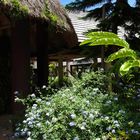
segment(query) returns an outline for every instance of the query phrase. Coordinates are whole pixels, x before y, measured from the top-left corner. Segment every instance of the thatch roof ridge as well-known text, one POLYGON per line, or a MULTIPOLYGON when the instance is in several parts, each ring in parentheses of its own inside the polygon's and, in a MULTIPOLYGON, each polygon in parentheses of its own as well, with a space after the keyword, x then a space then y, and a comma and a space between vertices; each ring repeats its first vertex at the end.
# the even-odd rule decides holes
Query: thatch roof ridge
POLYGON ((50 22, 54 22, 55 24, 60 26, 64 28, 70 29, 71 24, 70 20, 67 15, 65 10, 60 4, 58 0, 1 0, 0 5, 0 9, 3 9, 4 12, 8 12, 7 9, 8 9, 10 13, 9 14, 14 17, 16 13, 15 12, 19 13, 21 14, 16 16, 27 16, 27 15, 31 17, 40 19, 49 20, 50 22))
POLYGON ((68 44, 73 46, 76 42, 77 44, 77 37, 73 27, 71 21, 68 16, 64 8, 60 5, 59 0, 0 0, 0 12, 4 13, 4 14, 9 16, 13 19, 17 18, 30 17, 30 19, 36 19, 34 20, 44 21, 57 28, 57 31, 55 32, 59 31, 61 32, 64 39, 65 40, 66 40, 68 44), (68 39, 71 38, 71 40, 68 39))

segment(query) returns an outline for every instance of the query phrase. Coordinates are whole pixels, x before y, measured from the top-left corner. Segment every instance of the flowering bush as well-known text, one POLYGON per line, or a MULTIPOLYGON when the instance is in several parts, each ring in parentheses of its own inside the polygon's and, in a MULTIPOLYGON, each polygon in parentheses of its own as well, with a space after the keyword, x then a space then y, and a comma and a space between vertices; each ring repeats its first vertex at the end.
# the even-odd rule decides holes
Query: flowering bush
MULTIPOLYGON (((26 135, 27 140, 72 140, 94 140, 101 139, 105 140, 110 139, 140 139, 140 113, 129 110, 128 103, 127 105, 123 103, 118 95, 114 93, 108 93, 104 86, 104 80, 100 81, 100 83, 96 83, 95 79, 92 77, 96 77, 99 73, 93 73, 89 74, 85 74, 81 80, 73 81, 73 85, 70 87, 64 88, 58 91, 50 96, 45 97, 40 94, 36 95, 37 94, 32 94, 27 97, 27 99, 17 99, 15 100, 20 101, 27 106, 25 117, 22 123, 17 130, 21 132, 21 135, 26 135), (95 82, 96 86, 91 85, 95 82)), ((138 91, 137 96, 137 102, 140 102, 140 91, 138 91)), ((100 77, 99 79, 107 79, 107 77, 100 73, 100 77)), ((49 90, 46 88, 44 88, 45 92, 49 90)), ((131 98, 135 101, 136 99, 131 98)))

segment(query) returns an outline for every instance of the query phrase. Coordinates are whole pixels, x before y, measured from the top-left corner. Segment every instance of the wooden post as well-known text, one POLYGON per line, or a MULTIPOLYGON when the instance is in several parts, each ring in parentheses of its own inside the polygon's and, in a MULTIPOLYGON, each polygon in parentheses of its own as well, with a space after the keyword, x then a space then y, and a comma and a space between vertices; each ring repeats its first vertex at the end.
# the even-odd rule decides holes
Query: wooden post
POLYGON ((59 83, 60 87, 63 83, 63 60, 62 56, 59 55, 58 64, 58 71, 59 83))
POLYGON ((29 33, 29 25, 28 21, 24 20, 23 21, 19 21, 15 23, 15 25, 12 29, 12 50, 11 48, 12 54, 12 90, 12 111, 13 113, 17 113, 22 110, 21 109, 22 107, 18 104, 14 102, 14 96, 15 98, 14 92, 17 91, 24 96, 25 96, 28 94, 29 90, 29 83, 30 65, 30 58, 29 33))
POLYGON ((37 39, 36 37, 37 43, 37 72, 38 82, 38 86, 41 87, 44 85, 48 85, 48 77, 49 73, 48 62, 48 25, 44 24, 37 24, 37 39))

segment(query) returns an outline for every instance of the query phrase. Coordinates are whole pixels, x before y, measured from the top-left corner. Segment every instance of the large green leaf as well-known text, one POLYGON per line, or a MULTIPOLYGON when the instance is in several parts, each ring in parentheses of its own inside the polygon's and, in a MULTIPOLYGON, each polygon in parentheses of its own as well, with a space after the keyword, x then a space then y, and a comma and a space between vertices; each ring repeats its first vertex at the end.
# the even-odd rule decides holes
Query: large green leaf
POLYGON ((123 76, 127 74, 131 68, 136 67, 140 67, 140 60, 129 60, 127 61, 123 64, 122 65, 120 68, 120 74, 123 76))
POLYGON ((95 38, 100 38, 104 37, 111 38, 117 38, 119 37, 115 34, 111 32, 105 32, 99 31, 101 32, 91 32, 86 35, 87 37, 92 38, 92 37, 95 38))
POLYGON ((110 45, 114 45, 123 47, 128 48, 129 48, 129 44, 124 40, 119 38, 116 34, 108 32, 92 32, 88 34, 87 35, 88 39, 82 42, 80 45, 87 45, 92 46, 103 45, 107 45, 105 46, 110 45))
POLYGON ((131 49, 125 48, 123 48, 118 51, 112 54, 107 58, 106 62, 110 62, 115 60, 119 58, 128 57, 134 59, 138 58, 137 57, 137 56, 136 52, 131 49))

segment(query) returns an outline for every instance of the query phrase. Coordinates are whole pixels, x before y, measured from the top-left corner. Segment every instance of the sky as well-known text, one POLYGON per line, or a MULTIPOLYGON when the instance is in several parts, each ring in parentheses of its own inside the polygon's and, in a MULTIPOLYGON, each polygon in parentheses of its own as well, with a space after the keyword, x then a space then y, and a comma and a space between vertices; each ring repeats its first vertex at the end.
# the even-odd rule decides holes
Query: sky
MULTIPOLYGON (((63 5, 65 5, 75 0, 60 0, 60 3, 63 5)), ((128 0, 131 5, 133 6, 135 2, 135 0, 128 0)))

